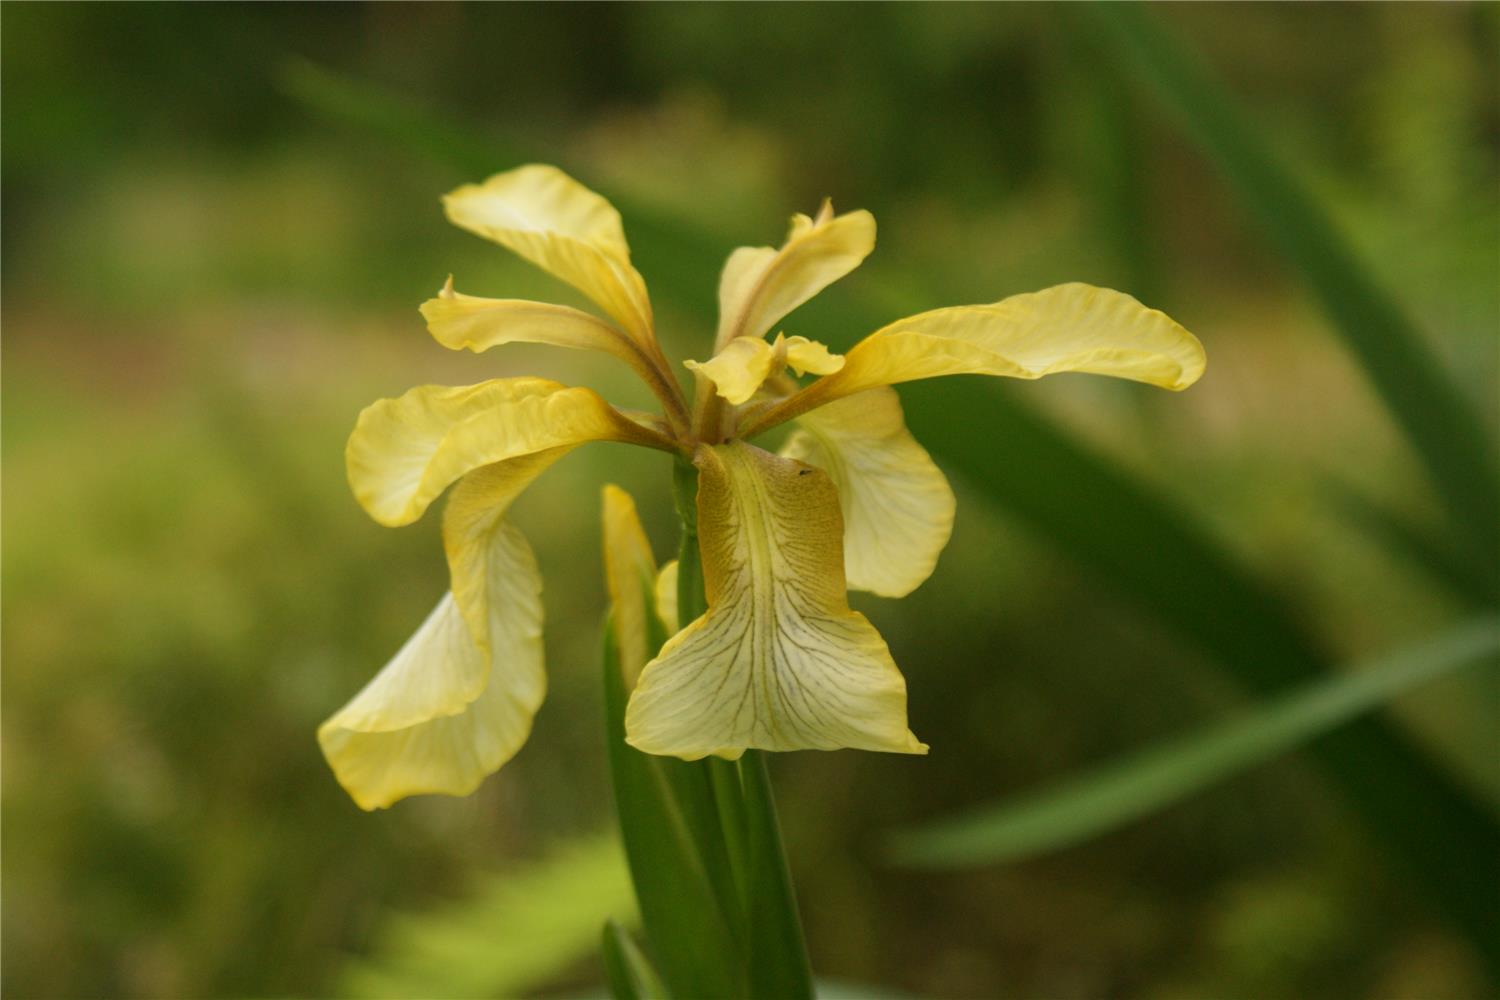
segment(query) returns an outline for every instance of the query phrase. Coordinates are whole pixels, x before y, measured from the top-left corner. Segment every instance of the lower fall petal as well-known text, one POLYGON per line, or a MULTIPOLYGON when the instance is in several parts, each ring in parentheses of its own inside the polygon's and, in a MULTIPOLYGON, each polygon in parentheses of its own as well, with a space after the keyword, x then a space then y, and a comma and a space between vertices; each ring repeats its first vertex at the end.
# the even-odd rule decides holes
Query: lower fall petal
POLYGON ((783 750, 848 748, 922 754, 928 749, 907 729, 905 683, 881 637, 868 620, 848 607, 843 569, 843 527, 835 485, 821 470, 738 443, 700 449, 694 461, 699 470, 698 521, 709 611, 673 637, 643 670, 626 712, 627 741, 644 752, 695 759, 710 755, 737 759, 746 749, 783 750))
POLYGON ((318 730, 319 745, 342 786, 363 809, 383 808, 408 795, 430 793, 465 795, 512 757, 525 741, 546 689, 542 658, 542 615, 540 578, 529 546, 516 528, 502 524, 493 532, 488 548, 492 574, 509 581, 505 600, 490 604, 487 652, 476 643, 451 593, 446 594, 422 626, 369 684, 318 730))

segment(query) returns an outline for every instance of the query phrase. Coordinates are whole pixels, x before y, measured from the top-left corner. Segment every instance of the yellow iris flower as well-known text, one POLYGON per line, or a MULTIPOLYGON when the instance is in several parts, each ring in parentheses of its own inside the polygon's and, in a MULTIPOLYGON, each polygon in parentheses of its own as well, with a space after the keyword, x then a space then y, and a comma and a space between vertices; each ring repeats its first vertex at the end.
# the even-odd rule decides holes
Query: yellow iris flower
POLYGON ((907 728, 905 683, 875 627, 847 604, 847 587, 897 598, 927 579, 949 537, 956 502, 943 475, 906 429, 894 383, 972 372, 1030 379, 1057 372, 1092 372, 1181 390, 1204 371, 1202 345, 1176 322, 1119 292, 1072 283, 987 304, 938 309, 897 321, 867 336, 842 357, 801 336, 765 338, 790 311, 859 265, 874 247, 875 223, 870 213, 796 215, 782 247, 740 247, 727 260, 719 286, 719 324, 712 358, 688 364, 698 383, 691 407, 658 345, 645 283, 632 265, 619 214, 606 200, 550 166, 531 164, 455 190, 444 201, 449 220, 514 252, 585 293, 604 315, 557 305, 462 295, 449 283, 421 308, 431 334, 448 348, 478 351, 520 340, 613 354, 639 374, 663 406, 659 416, 618 410, 593 391, 530 377, 496 379, 465 387, 421 386, 362 412, 346 449, 353 494, 376 521, 392 527, 413 522, 451 485, 442 528, 452 584, 425 622, 365 688, 319 728, 319 742, 338 779, 360 806, 371 810, 416 793, 467 794, 520 749, 544 695, 540 580, 531 549, 505 515, 510 502, 555 461, 587 441, 622 441, 689 457, 699 471, 698 526, 708 611, 675 634, 639 672, 627 709, 627 740, 642 751, 685 758, 737 757, 750 748, 777 750, 851 748, 911 753, 927 750, 907 728), (798 426, 778 455, 756 448, 748 440, 789 420, 798 426), (785 372, 818 376, 804 385, 785 372))

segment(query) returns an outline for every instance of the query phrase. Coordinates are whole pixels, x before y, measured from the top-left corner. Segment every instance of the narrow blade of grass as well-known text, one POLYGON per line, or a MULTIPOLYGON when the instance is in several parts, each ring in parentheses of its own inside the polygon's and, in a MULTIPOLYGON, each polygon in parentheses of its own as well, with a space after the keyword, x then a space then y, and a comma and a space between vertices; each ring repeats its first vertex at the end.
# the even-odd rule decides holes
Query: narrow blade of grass
POLYGON ((1348 521, 1406 564, 1420 571, 1458 600, 1481 610, 1497 607, 1495 581, 1487 576, 1482 566, 1456 548, 1449 536, 1420 521, 1413 515, 1398 509, 1344 482, 1329 480, 1325 488, 1334 506, 1348 521))
POLYGON ((614 1000, 664 1000, 668 995, 659 975, 626 929, 612 919, 606 922, 602 933, 601 950, 607 978, 614 1000))
POLYGON ((1398 651, 1254 708, 1240 718, 1218 723, 1028 795, 894 837, 891 851, 899 862, 914 867, 957 867, 1011 861, 1065 848, 1150 814, 1286 752, 1437 677, 1491 657, 1500 649, 1500 619, 1491 618, 1462 625, 1426 642, 1398 651))
MULTIPOLYGON (((1138 608, 1227 670, 1251 693, 1265 697, 1333 674, 1335 662, 1274 590, 1250 574, 1184 510, 1154 492, 1103 457, 1092 454, 996 386, 977 380, 949 379, 937 390, 913 394, 907 409, 908 425, 945 468, 963 475, 971 485, 1036 529, 1138 608), (1004 440, 1004 461, 997 460, 994 439, 1004 440)), ((1500 821, 1392 720, 1366 715, 1318 742, 1312 752, 1372 833, 1400 856, 1411 874, 1500 970, 1500 907, 1475 885, 1500 883, 1500 821)))

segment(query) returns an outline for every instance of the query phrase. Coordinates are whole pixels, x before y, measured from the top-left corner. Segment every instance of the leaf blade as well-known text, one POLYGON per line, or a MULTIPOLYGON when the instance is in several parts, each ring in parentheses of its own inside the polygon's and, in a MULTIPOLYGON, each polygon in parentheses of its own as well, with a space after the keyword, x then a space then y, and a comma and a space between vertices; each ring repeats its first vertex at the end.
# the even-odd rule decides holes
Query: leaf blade
POLYGON ((414 913, 398 913, 377 929, 373 954, 351 962, 338 977, 338 994, 355 997, 452 996, 511 996, 533 992, 590 951, 602 919, 634 917, 630 880, 617 837, 611 834, 577 839, 554 847, 548 857, 481 877, 478 887, 467 896, 414 913))
POLYGON ((905 864, 916 867, 952 867, 1017 860, 1074 845, 1156 811, 1285 752, 1362 713, 1442 675, 1474 663, 1500 650, 1500 619, 1487 618, 1454 628, 1442 635, 1255 708, 1244 717, 1211 725, 1193 734, 1173 739, 1011 801, 895 836, 891 851, 905 864))
POLYGON ((659 975, 626 929, 612 918, 604 924, 601 939, 601 950, 607 978, 614 1000, 662 1000, 669 995, 659 975))
POLYGON ((739 942, 727 856, 723 857, 717 815, 707 774, 699 763, 647 756, 626 744, 624 718, 627 695, 613 640, 613 629, 605 628, 604 674, 608 755, 618 818, 648 945, 673 997, 736 997, 744 995, 745 960, 739 942))
POLYGON ((1500 583, 1500 478, 1495 443, 1475 409, 1430 349, 1397 301, 1358 260, 1329 217, 1290 172, 1281 165, 1229 95, 1184 45, 1176 40, 1143 5, 1095 3, 1082 8, 1109 53, 1181 123, 1187 136, 1210 158, 1285 259, 1311 289, 1410 442, 1450 515, 1454 535, 1469 538, 1467 550, 1480 562, 1493 594, 1500 583))

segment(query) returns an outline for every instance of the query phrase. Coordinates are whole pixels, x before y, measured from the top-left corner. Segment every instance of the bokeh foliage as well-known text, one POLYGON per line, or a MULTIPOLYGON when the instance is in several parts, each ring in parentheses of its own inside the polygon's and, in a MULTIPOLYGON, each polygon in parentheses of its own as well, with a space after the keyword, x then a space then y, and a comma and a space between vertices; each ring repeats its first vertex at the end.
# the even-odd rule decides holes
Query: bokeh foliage
MULTIPOLYGON (((311 730, 400 643, 443 585, 433 525, 388 532, 365 521, 342 485, 341 443, 360 405, 411 385, 538 371, 640 403, 604 365, 524 348, 483 358, 449 355, 425 338, 414 308, 452 270, 475 292, 563 298, 555 286, 442 223, 435 195, 516 155, 547 157, 618 198, 672 353, 701 355, 718 263, 732 245, 776 240, 786 214, 823 197, 876 211, 883 240, 867 268, 790 319, 787 329, 846 344, 875 321, 1076 278, 1130 289, 1198 331, 1210 349, 1210 376, 1181 398, 1071 379, 1025 387, 1024 399, 1151 496, 1168 496, 1339 660, 1374 653, 1453 621, 1475 596, 1440 586, 1352 518, 1332 483, 1415 525, 1442 524, 1443 509, 1353 360, 1216 170, 1136 93, 1073 19, 1035 7, 635 6, 6 6, 3 11, 5 320, 4 989, 15 996, 321 994, 350 985, 346 960, 389 945, 388 915, 462 898, 608 819, 597 673, 597 483, 609 477, 635 492, 663 558, 672 545, 667 463, 633 464, 622 449, 588 449, 557 468, 518 509, 546 575, 552 691, 531 746, 472 800, 421 800, 369 817, 345 801, 318 758, 311 730), (451 158, 308 111, 309 64, 373 82, 387 112, 407 101, 457 122, 451 158)), ((1089 481, 1037 442, 994 437, 973 386, 942 383, 904 390, 916 424, 963 492, 955 540, 932 581, 906 602, 864 601, 911 681, 913 728, 935 747, 929 760, 807 753, 774 762, 810 941, 819 972, 936 995, 1482 994, 1482 971, 1463 940, 1310 766, 1286 761, 1098 842, 1046 860, 959 876, 900 873, 882 864, 879 835, 1115 756, 1244 703, 1209 657, 1043 528, 1090 517, 1089 481), (1034 498, 1031 514, 989 504, 962 477, 1034 498)), ((1495 9, 1315 6, 1159 9, 1237 96, 1492 428, 1496 421, 1497 107, 1495 9)), ((1493 810, 1497 688, 1475 673, 1410 699, 1394 723, 1493 810)), ((1203 629, 1244 611, 1202 591, 1203 629)), ((603 979, 587 962, 551 982, 559 990, 603 979)))

